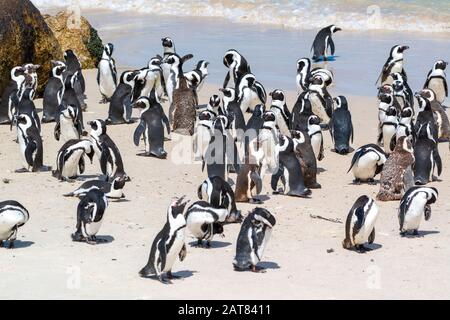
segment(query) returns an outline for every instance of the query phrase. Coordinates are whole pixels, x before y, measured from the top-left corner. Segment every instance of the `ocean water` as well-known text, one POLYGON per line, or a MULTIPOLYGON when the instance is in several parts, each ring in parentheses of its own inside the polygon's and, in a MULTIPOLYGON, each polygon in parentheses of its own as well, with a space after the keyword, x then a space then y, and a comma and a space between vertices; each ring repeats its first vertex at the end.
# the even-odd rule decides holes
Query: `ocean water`
POLYGON ((87 9, 104 9, 122 12, 133 12, 143 14, 166 15, 192 17, 209 17, 224 18, 234 22, 262 25, 268 25, 292 29, 316 29, 321 27, 325 24, 336 24, 347 30, 377 30, 381 29, 398 31, 399 30, 430 32, 450 32, 450 0, 436 0, 432 1, 420 0, 399 0, 393 1, 383 0, 379 1, 367 0, 343 0, 339 1, 319 0, 158 0, 32 0, 39 8, 47 8, 59 6, 87 9))

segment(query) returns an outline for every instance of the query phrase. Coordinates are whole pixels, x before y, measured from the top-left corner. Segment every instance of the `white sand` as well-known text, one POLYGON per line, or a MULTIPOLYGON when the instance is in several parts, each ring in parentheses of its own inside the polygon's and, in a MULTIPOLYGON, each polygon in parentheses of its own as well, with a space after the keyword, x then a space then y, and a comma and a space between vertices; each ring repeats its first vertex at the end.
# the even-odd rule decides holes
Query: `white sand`
MULTIPOLYGON (((344 236, 344 225, 310 218, 310 213, 344 220, 357 197, 364 194, 375 196, 379 186, 351 185, 353 176, 346 173, 353 155, 341 156, 331 152, 332 145, 329 134, 325 133, 326 157, 318 166, 326 170, 317 177, 323 189, 313 191, 312 199, 307 200, 281 196, 272 196, 267 181, 262 192, 269 195, 263 206, 276 215, 277 223, 261 265, 269 268, 266 274, 238 273, 233 271, 232 264, 239 224, 225 227, 225 238, 216 237, 212 250, 189 247, 186 261, 175 263, 174 272, 184 277, 168 287, 154 280, 140 278, 137 273, 146 263, 152 241, 165 222, 167 208, 172 197, 186 194, 192 201, 196 201, 197 188, 207 174, 201 172, 200 165, 173 165, 170 160, 161 160, 136 156, 144 147, 136 148, 131 141, 136 124, 108 127, 108 132, 118 145, 124 159, 125 169, 132 179, 125 189, 128 202, 110 203, 100 235, 111 237, 112 242, 95 246, 71 241, 70 234, 75 230, 77 200, 65 198, 61 195, 73 190, 81 183, 60 183, 48 173, 15 174, 14 170, 20 167, 18 145, 13 142, 14 132, 9 132, 9 126, 0 126, 0 177, 13 180, 8 184, 0 183, 0 200, 16 199, 30 210, 31 220, 20 230, 16 250, 0 249, 0 299, 45 298, 62 299, 66 298, 189 299, 296 299, 301 298, 356 299, 382 298, 431 299, 450 298, 450 276, 449 272, 450 250, 450 206, 448 202, 450 174, 448 143, 440 144, 440 150, 444 165, 442 181, 429 184, 437 187, 440 193, 439 201, 433 207, 431 221, 423 222, 420 229, 425 235, 420 238, 402 238, 398 235, 397 202, 379 203, 380 215, 376 225, 378 249, 366 254, 360 254, 342 249, 341 242, 344 236)), ((360 97, 348 97, 355 128, 355 147, 376 141, 377 103, 376 98, 360 97)), ((98 104, 100 97, 95 80, 95 71, 86 71, 89 112, 85 113, 85 121, 106 117, 108 106, 98 104)), ((45 164, 55 166, 56 153, 60 146, 53 138, 54 124, 43 124, 45 164)), ((204 103, 215 90, 212 85, 203 89, 199 102, 204 103)), ((87 167, 86 175, 98 175, 100 171, 97 161, 87 167)), ((246 214, 254 206, 246 204, 237 205, 246 214)), ((295 95, 292 91, 289 95, 289 107, 293 106, 295 95)), ((168 142, 166 149, 170 155, 172 145, 168 142)), ((40 109, 43 101, 37 100, 36 105, 40 109)))

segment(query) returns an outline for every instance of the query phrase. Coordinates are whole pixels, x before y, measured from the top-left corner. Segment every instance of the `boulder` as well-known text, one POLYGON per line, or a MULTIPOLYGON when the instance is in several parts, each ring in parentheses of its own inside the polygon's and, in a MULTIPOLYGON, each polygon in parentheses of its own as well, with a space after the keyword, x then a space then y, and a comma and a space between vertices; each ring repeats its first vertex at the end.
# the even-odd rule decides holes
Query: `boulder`
POLYGON ((60 59, 64 56, 61 48, 52 31, 48 26, 40 12, 29 0, 0 0, 0 94, 10 81, 10 70, 16 66, 31 62, 43 66, 38 70, 39 82, 39 87, 38 91, 42 92, 50 73, 52 59, 60 59))
POLYGON ((98 63, 101 58, 103 50, 103 46, 102 41, 99 37, 97 32, 84 17, 81 16, 77 19, 75 14, 68 12, 61 12, 53 16, 46 15, 44 18, 50 28, 53 32, 63 51, 70 49, 76 53, 81 63, 83 69, 87 69, 96 68, 98 63))

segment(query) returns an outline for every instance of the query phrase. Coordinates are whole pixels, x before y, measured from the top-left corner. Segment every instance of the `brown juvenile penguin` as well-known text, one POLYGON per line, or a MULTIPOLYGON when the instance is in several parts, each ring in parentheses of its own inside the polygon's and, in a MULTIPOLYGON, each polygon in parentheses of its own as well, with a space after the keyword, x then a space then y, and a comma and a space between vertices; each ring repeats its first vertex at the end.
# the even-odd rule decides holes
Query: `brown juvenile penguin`
POLYGON ((301 167, 304 179, 305 187, 313 189, 318 189, 322 187, 317 181, 317 161, 315 157, 314 151, 312 147, 310 138, 307 132, 298 131, 292 130, 290 133, 292 138, 294 142, 294 149, 296 156, 299 160, 301 167))
POLYGON ((405 184, 408 185, 408 182, 405 180, 411 171, 411 168, 414 163, 415 159, 413 154, 412 141, 411 137, 407 137, 403 136, 398 139, 395 149, 386 162, 381 173, 380 190, 377 196, 377 200, 384 201, 389 201, 400 200, 403 196, 405 189, 405 184))
MULTIPOLYGON (((245 157, 244 162, 237 177, 236 185, 235 190, 235 202, 248 202, 257 204, 262 202, 254 197, 262 192, 262 180, 260 176, 261 167, 259 158, 255 151, 249 151, 249 154, 245 157)), ((254 143, 250 143, 250 149, 256 150, 255 149, 254 143)))
POLYGON ((173 89, 172 98, 172 103, 169 110, 169 120, 172 126, 174 132, 185 135, 193 135, 195 126, 196 114, 196 110, 198 103, 198 99, 196 91, 196 88, 190 88, 184 75, 182 65, 185 62, 193 57, 193 55, 189 54, 182 57, 174 53, 167 56, 164 60, 164 63, 170 64, 170 76, 168 80, 173 89))

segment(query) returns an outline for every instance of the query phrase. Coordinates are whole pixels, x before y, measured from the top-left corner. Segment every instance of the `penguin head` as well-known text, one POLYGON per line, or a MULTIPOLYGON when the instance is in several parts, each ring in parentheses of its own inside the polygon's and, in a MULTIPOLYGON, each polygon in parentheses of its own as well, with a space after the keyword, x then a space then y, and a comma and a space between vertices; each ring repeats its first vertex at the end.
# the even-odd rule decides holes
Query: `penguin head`
POLYGON ((414 113, 413 109, 410 107, 406 107, 402 110, 401 114, 401 118, 404 119, 411 119, 413 117, 414 113))
POLYGON ((276 122, 276 118, 275 113, 271 112, 273 111, 268 111, 263 114, 264 126, 268 126, 275 127, 276 122))
POLYGON ((305 70, 307 73, 310 70, 311 62, 309 58, 302 58, 297 61, 297 72, 301 72, 305 70))
POLYGON ((395 80, 392 85, 393 88, 395 92, 403 92, 404 88, 404 86, 403 81, 399 80, 395 80))
POLYGON ((310 86, 315 86, 321 88, 323 88, 325 86, 325 82, 323 78, 317 74, 310 79, 310 86))
POLYGON ((184 211, 186 206, 189 202, 189 200, 185 201, 184 202, 185 196, 182 197, 174 200, 171 204, 168 211, 168 215, 169 221, 177 220, 181 217, 184 221, 184 211))
POLYGON ((225 54, 223 59, 223 63, 227 68, 231 66, 232 63, 240 57, 240 55, 236 50, 232 49, 229 49, 225 54))
POLYGON ((387 117, 396 117, 397 115, 397 110, 396 108, 391 106, 392 107, 389 107, 385 113, 387 117))
POLYGON ((301 144, 306 142, 306 138, 304 133, 298 130, 290 130, 291 136, 291 137, 297 144, 301 144))
POLYGON ((445 70, 448 64, 448 62, 442 60, 438 60, 434 65, 433 69, 437 70, 435 69, 445 70))
POLYGON ((184 63, 189 60, 193 58, 193 56, 192 54, 188 54, 182 57, 176 54, 170 54, 164 58, 163 62, 168 64, 172 67, 170 68, 177 68, 181 69, 184 63))
POLYGON ((276 220, 274 216, 267 210, 263 208, 257 207, 250 213, 251 217, 253 223, 258 224, 263 224, 270 228, 273 228, 276 224, 276 220))
POLYGON ((279 152, 282 152, 287 150, 292 140, 288 137, 284 135, 280 134, 278 138, 279 138, 279 146, 278 148, 279 152))
POLYGON ((393 99, 394 91, 392 86, 390 85, 383 85, 383 86, 379 88, 378 95, 378 99, 382 102, 387 104, 390 105, 393 103, 393 99))
MULTIPOLYGON (((230 120, 227 116, 219 115, 221 116, 216 117, 216 118, 213 123, 214 127, 214 130, 220 131, 220 132, 224 133, 228 126, 231 121, 230 120)), ((230 115, 231 118, 234 115, 230 115)))
POLYGON ((239 81, 239 87, 242 88, 246 87, 250 88, 254 88, 255 83, 256 79, 254 75, 250 73, 248 73, 241 77, 241 78, 239 81))
POLYGON ((419 92, 420 96, 421 96, 431 102, 435 100, 436 98, 435 92, 431 89, 424 89, 419 92))
POLYGON ((135 70, 133 71, 124 71, 121 76, 120 83, 129 85, 132 87, 134 87, 135 82, 138 78, 142 78, 143 75, 146 74, 143 70, 135 70))
POLYGON ((25 131, 27 129, 32 126, 32 121, 29 115, 25 114, 20 114, 16 116, 15 117, 15 122, 21 129, 25 131))
POLYGON ((31 75, 32 74, 36 74, 37 70, 42 67, 40 65, 36 65, 31 63, 28 63, 23 66, 25 70, 26 73, 31 75))
POLYGON ((74 105, 70 105, 61 111, 61 113, 65 118, 70 119, 73 121, 77 118, 78 112, 74 105))
POLYGON ((219 107, 221 102, 220 97, 218 95, 214 95, 212 96, 211 96, 209 101, 209 105, 214 109, 219 107))
POLYGON ((331 33, 335 33, 339 31, 342 31, 342 29, 334 25, 331 25, 327 28, 329 29, 331 33))
POLYGON ((395 59, 403 57, 403 52, 410 48, 408 47, 410 46, 406 46, 396 45, 391 48, 390 56, 395 59))
POLYGON ((200 121, 211 121, 213 117, 211 113, 207 111, 204 111, 200 113, 198 117, 200 121))
POLYGON ((122 174, 124 175, 120 175, 113 180, 112 184, 112 188, 115 190, 119 190, 123 189, 125 185, 129 178, 128 177, 126 174, 122 174))
POLYGON ((234 101, 236 98, 236 93, 235 89, 231 88, 223 88, 219 89, 223 94, 223 100, 225 105, 229 103, 228 102, 234 101))
POLYGON ((11 79, 15 81, 16 82, 22 82, 25 80, 26 76, 26 69, 21 66, 16 66, 18 67, 14 67, 11 71, 11 79))
POLYGON ((63 72, 64 73, 67 69, 66 65, 64 62, 52 60, 51 62, 52 64, 52 75, 53 77, 62 79, 63 72))
POLYGON ((333 99, 335 107, 335 109, 349 110, 348 109, 348 105, 346 97, 341 95, 333 99))
POLYGON ((134 104, 133 105, 134 108, 138 108, 145 109, 151 107, 150 98, 146 96, 141 96, 143 97, 138 98, 134 104))
POLYGON ((320 125, 321 121, 319 117, 315 115, 313 115, 308 118, 308 127, 311 126, 316 125, 320 125))
POLYGON ((113 53, 114 49, 114 45, 111 43, 107 43, 109 44, 104 45, 104 51, 108 57, 111 57, 113 53))
POLYGON ((76 62, 79 63, 78 57, 77 56, 73 50, 69 49, 64 52, 64 58, 66 61, 66 63, 72 62, 76 62))
POLYGON ((413 150, 412 137, 404 136, 398 138, 394 152, 406 152, 412 154, 415 152, 413 150))
POLYGON ((261 104, 257 104, 259 105, 256 105, 253 112, 253 116, 257 117, 258 118, 263 118, 263 116, 265 112, 265 105, 261 104))
POLYGON ((148 68, 151 69, 156 67, 159 68, 162 63, 163 59, 160 55, 157 55, 149 60, 148 64, 148 68))
POLYGON ((91 130, 90 134, 98 137, 99 136, 103 134, 106 134, 107 131, 106 122, 100 119, 96 119, 98 120, 91 121, 87 123, 91 128, 91 130))
POLYGON ((279 105, 284 106, 286 98, 284 92, 281 90, 277 89, 268 94, 271 96, 273 105, 275 101, 276 106, 277 105, 279 105))
POLYGON ((208 75, 208 71, 207 67, 208 67, 210 63, 209 62, 204 60, 200 60, 197 64, 196 69, 200 71, 204 75, 208 75))
POLYGON ((433 101, 429 99, 432 97, 424 93, 422 94, 423 90, 422 92, 414 94, 418 102, 419 108, 419 112, 432 110, 431 109, 431 105, 430 101, 433 101))
POLYGON ((166 49, 174 49, 174 44, 173 40, 169 37, 165 37, 161 39, 163 48, 166 49))

